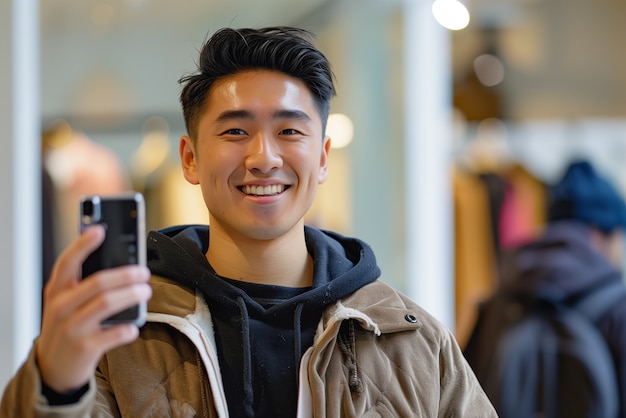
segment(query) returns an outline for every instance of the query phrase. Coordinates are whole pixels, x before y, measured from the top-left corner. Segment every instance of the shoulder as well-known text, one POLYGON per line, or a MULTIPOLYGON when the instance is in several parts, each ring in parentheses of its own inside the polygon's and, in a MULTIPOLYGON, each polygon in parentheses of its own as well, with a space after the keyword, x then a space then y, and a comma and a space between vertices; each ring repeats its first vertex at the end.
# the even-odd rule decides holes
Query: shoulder
POLYGON ((370 321, 376 325, 381 334, 390 334, 402 331, 417 331, 413 338, 427 339, 431 344, 440 344, 449 341, 452 337, 450 331, 437 319, 421 306, 407 296, 380 280, 369 283, 341 301, 341 307, 358 311, 367 317, 370 321))
MULTIPOLYGON (((626 294, 618 300, 608 312, 607 314, 602 317, 598 323, 598 326, 607 339, 609 345, 613 347, 613 351, 619 353, 626 353, 626 295, 626 294)), ((626 358, 626 354, 621 357, 626 358)))
POLYGON ((184 317, 196 310, 197 298, 194 290, 175 281, 161 276, 153 275, 149 281, 153 291, 153 295, 148 304, 148 311, 151 313, 161 313, 184 317))
MULTIPOLYGON (((363 287, 338 303, 332 308, 338 336, 330 341, 338 341, 336 349, 345 357, 344 351, 357 363, 359 376, 368 378, 361 381, 369 382, 364 390, 372 391, 372 399, 386 397, 389 404, 395 408, 396 416, 407 416, 403 411, 421 411, 424 416, 435 416, 439 410, 445 416, 495 416, 493 410, 461 352, 451 332, 427 311, 405 295, 379 280, 363 287), (381 387, 385 388, 384 394, 376 391, 381 387), (424 385, 423 381, 434 383, 424 385), (405 396, 411 392, 414 396, 405 396)), ((340 378, 328 371, 333 379, 340 378)), ((332 319, 327 325, 332 328, 332 319)))

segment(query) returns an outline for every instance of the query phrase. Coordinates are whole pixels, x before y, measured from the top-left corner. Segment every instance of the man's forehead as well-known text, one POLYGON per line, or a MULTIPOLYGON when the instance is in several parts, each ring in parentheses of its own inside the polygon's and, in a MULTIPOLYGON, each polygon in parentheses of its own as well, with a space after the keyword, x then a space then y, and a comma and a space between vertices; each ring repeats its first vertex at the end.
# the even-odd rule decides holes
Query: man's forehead
POLYGON ((276 119, 286 119, 313 120, 321 117, 315 104, 313 96, 306 85, 300 80, 275 71, 247 71, 249 72, 238 73, 216 81, 209 91, 205 105, 205 115, 210 112, 216 120, 237 119, 251 119, 259 117, 264 117, 276 119))

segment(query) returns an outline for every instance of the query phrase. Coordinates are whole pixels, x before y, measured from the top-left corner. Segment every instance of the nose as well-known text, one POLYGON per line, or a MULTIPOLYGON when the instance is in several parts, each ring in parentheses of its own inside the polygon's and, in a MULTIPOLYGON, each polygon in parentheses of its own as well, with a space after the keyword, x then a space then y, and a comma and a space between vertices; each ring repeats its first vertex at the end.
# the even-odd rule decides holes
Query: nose
POLYGON ((281 158, 278 145, 273 137, 269 135, 259 133, 251 139, 245 162, 246 169, 252 172, 256 171, 262 173, 268 173, 277 168, 282 167, 282 158, 281 158))

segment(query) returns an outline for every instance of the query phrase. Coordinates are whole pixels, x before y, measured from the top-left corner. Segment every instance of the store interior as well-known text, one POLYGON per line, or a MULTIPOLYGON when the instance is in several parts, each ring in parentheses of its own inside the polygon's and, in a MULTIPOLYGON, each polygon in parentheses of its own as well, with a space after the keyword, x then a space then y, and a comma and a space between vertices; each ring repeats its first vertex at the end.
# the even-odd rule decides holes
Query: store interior
MULTIPOLYGON (((55 192, 55 252, 76 234, 77 195, 86 193, 109 193, 133 188, 147 195, 149 229, 180 223, 207 223, 207 216, 198 190, 184 181, 178 167, 177 145, 184 128, 178 104, 179 77, 193 70, 195 52, 209 33, 223 26, 297 25, 311 30, 334 66, 339 92, 330 111, 349 117, 352 143, 332 151, 330 180, 323 186, 306 222, 363 238, 372 243, 388 280, 403 291, 411 279, 406 268, 404 220, 407 216, 403 193, 407 181, 402 159, 410 133, 403 131, 403 84, 403 49, 406 2, 364 0, 269 1, 261 7, 246 1, 220 2, 188 1, 183 7, 172 2, 142 0, 85 2, 68 0, 41 3, 41 107, 44 133, 44 162, 49 169, 55 192)), ((466 196, 471 175, 492 172, 506 182, 527 177, 537 189, 556 181, 567 161, 580 157, 591 159, 626 192, 626 165, 621 163, 626 153, 626 60, 616 49, 626 30, 622 24, 626 5, 618 0, 582 1, 560 0, 473 0, 465 2, 471 18, 467 28, 449 32, 449 70, 452 140, 449 155, 451 193, 457 229, 479 222, 464 205, 478 196, 466 196)), ((512 244, 541 230, 544 196, 533 201, 526 229, 495 238, 495 250, 469 257, 485 269, 477 283, 463 283, 463 240, 453 236, 456 291, 454 325, 461 341, 475 302, 498 280, 489 270, 499 246, 512 244)), ((469 248, 485 238, 484 228, 469 238, 469 248)))
MULTIPOLYGON (((182 223, 205 223, 209 221, 199 190, 183 181, 178 163, 178 140, 185 132, 178 100, 180 77, 194 70, 195 56, 205 38, 221 26, 250 27, 277 25, 302 26, 316 34, 316 43, 334 64, 338 93, 330 108, 345 128, 335 133, 349 142, 331 151, 331 173, 307 217, 308 223, 365 239, 375 249, 384 279, 402 291, 408 291, 412 281, 439 281, 447 278, 413 276, 408 261, 406 221, 412 217, 406 198, 412 180, 408 178, 407 141, 417 140, 407 128, 411 115, 406 109, 408 68, 418 77, 427 74, 428 60, 414 67, 404 66, 404 53, 414 40, 406 38, 406 14, 412 0, 250 0, 173 2, 169 0, 56 0, 40 2, 40 99, 43 165, 48 173, 50 200, 44 200, 45 241, 42 281, 46 278, 52 258, 77 234, 78 195, 89 193, 112 193, 132 189, 143 192, 147 199, 149 230, 182 223)), ((448 85, 448 138, 441 138, 446 174, 440 198, 449 200, 449 221, 441 233, 450 234, 443 260, 451 274, 453 320, 449 323, 462 345, 473 321, 476 305, 497 283, 496 263, 499 251, 516 246, 542 231, 546 188, 560 177, 565 165, 574 158, 588 158, 626 194, 626 58, 618 48, 626 35, 626 3, 620 0, 461 0, 471 15, 468 27, 458 30, 440 29, 447 46, 441 51, 447 70, 439 75, 448 85), (524 200, 528 214, 515 230, 498 230, 485 184, 480 182, 486 172, 502 184, 519 185, 533 198, 524 200)))

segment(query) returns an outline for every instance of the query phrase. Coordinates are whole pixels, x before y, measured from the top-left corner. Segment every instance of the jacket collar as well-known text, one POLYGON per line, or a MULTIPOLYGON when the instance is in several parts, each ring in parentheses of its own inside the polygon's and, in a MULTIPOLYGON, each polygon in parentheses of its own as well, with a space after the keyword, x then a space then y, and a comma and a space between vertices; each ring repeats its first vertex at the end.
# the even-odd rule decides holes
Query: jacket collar
POLYGON ((367 285, 335 304, 325 311, 323 319, 325 329, 334 322, 346 319, 355 319, 359 321, 361 326, 379 335, 384 334, 418 329, 423 325, 420 320, 421 310, 417 309, 417 305, 411 303, 392 288, 381 281, 376 281, 367 285))
MULTIPOLYGON (((321 326, 325 329, 335 323, 347 319, 355 319, 365 328, 379 335, 397 332, 415 330, 421 328, 422 324, 420 317, 423 313, 416 305, 404 298, 392 288, 381 281, 378 280, 367 285, 326 309, 323 315, 321 326)), ((148 303, 148 311, 154 313, 172 315, 183 318, 194 313, 197 309, 197 300, 195 291, 169 279, 153 275, 151 279, 151 285, 157 297, 151 299, 148 303)))

